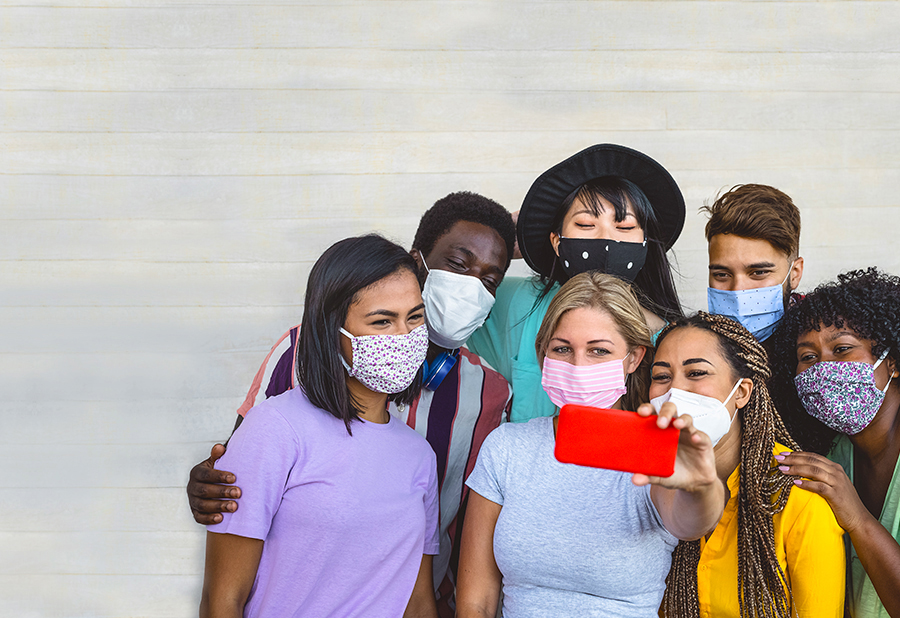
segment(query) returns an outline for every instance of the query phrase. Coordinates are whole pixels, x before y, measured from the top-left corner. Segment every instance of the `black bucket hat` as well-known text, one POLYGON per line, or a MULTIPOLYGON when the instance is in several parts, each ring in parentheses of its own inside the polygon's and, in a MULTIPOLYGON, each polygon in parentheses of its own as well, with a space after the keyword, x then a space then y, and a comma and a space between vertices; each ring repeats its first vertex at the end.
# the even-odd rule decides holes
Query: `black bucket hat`
POLYGON ((552 225, 562 204, 569 195, 588 181, 607 176, 615 176, 627 179, 639 187, 647 197, 656 216, 660 232, 660 239, 666 250, 670 249, 681 233, 685 218, 685 205, 681 191, 668 171, 647 155, 623 146, 611 144, 599 144, 587 148, 549 169, 537 178, 526 195, 518 216, 517 235, 520 250, 528 266, 544 276, 549 276, 556 256, 549 239, 552 225))

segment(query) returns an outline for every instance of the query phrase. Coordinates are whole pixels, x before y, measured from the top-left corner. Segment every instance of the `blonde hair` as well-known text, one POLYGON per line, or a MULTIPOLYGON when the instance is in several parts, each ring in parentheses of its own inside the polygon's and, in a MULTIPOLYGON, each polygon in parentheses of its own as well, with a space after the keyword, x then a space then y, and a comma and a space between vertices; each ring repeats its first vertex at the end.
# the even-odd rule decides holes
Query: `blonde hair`
POLYGON ((549 305, 536 338, 535 345, 538 363, 542 366, 549 344, 563 316, 573 309, 590 308, 607 314, 612 318, 630 350, 643 345, 646 349, 646 353, 637 368, 626 377, 627 393, 622 397, 623 408, 636 411, 637 406, 648 400, 649 384, 649 370, 653 348, 650 329, 647 325, 640 305, 629 284, 613 276, 595 271, 590 271, 574 276, 561 287, 549 305))

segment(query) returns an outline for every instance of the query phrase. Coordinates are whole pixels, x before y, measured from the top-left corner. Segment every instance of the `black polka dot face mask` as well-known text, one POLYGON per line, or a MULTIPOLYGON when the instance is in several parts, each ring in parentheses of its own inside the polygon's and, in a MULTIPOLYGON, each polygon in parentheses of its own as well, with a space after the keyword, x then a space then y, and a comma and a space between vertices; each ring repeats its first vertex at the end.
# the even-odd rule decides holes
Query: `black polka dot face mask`
POLYGON ((567 275, 572 277, 583 272, 596 271, 616 276, 632 283, 645 262, 647 253, 647 240, 640 243, 618 241, 607 239, 588 239, 561 237, 558 247, 560 263, 567 275))

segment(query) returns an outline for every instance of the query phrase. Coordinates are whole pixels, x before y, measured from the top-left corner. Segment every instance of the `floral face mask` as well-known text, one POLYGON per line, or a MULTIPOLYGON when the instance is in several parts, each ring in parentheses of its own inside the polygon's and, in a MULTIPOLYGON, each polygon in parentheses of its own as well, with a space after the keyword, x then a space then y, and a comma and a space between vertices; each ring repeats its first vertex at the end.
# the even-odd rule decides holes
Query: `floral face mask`
POLYGON ((353 336, 341 327, 340 331, 351 340, 353 367, 349 366, 345 360, 340 357, 349 375, 374 392, 393 394, 399 393, 409 387, 426 358, 429 340, 427 327, 423 324, 406 334, 396 335, 375 335, 353 336))
POLYGON ((874 371, 888 355, 887 349, 873 366, 864 362, 839 361, 819 362, 795 376, 794 381, 801 401, 808 414, 840 433, 854 435, 860 432, 870 424, 879 410, 891 380, 889 379, 883 390, 875 385, 874 371))

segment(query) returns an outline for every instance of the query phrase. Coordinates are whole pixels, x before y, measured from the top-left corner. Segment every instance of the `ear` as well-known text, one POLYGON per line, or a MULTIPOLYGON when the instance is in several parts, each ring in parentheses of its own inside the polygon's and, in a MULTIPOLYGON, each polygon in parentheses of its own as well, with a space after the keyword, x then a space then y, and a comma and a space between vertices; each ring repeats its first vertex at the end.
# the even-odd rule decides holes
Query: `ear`
POLYGON ((802 277, 804 264, 804 258, 798 256, 791 268, 789 282, 790 290, 792 291, 798 288, 802 277))
POLYGON ((885 359, 885 363, 892 378, 900 377, 900 370, 898 370, 898 362, 889 354, 885 359))
POLYGON ((550 237, 550 241, 554 251, 558 258, 559 254, 559 250, 558 248, 560 241, 560 235, 555 232, 551 232, 549 236, 550 237))
POLYGON ((646 347, 642 346, 636 346, 631 352, 624 364, 624 367, 626 375, 632 374, 640 365, 646 353, 646 347))
POLYGON ((415 261, 417 265, 418 271, 418 277, 420 285, 424 285, 424 282, 427 277, 428 272, 425 266, 424 260, 422 255, 420 251, 416 248, 412 248, 409 252, 415 261))
POLYGON ((745 407, 749 401, 753 388, 753 381, 749 378, 743 378, 735 393, 733 399, 737 410, 738 409, 745 407))

